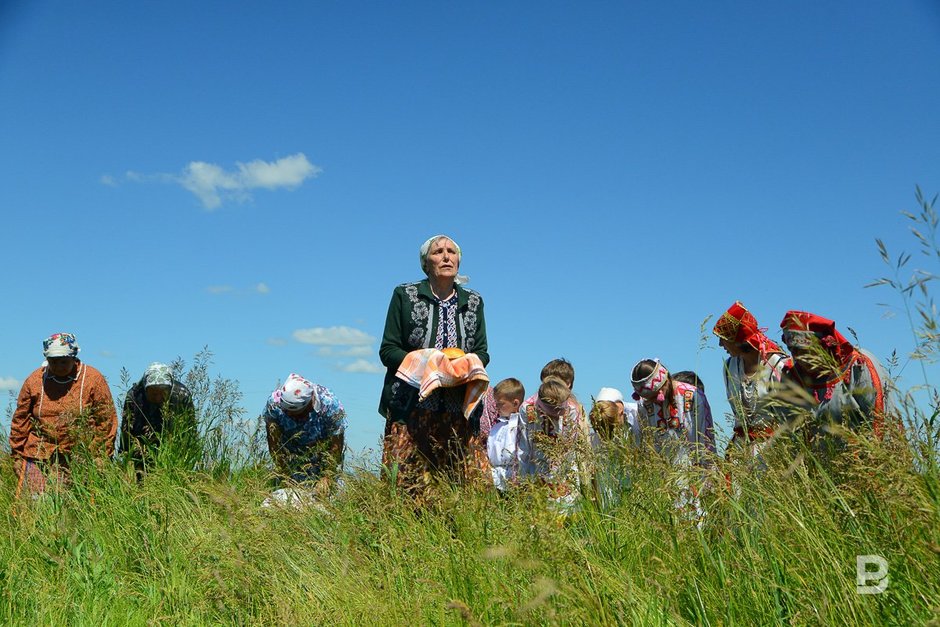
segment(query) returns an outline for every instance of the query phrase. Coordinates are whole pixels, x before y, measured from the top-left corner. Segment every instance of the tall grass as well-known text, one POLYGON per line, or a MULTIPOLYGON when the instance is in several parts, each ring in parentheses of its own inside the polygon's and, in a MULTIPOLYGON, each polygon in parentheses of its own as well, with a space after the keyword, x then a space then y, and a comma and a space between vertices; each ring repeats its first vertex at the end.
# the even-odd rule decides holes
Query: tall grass
POLYGON ((938 471, 936 391, 927 379, 928 402, 902 397, 908 427, 904 435, 884 440, 854 439, 832 459, 820 459, 796 437, 780 437, 759 474, 719 462, 702 497, 708 513, 700 526, 674 509, 676 477, 659 459, 628 449, 615 450, 610 459, 630 475, 617 498, 602 510, 586 500, 579 510, 562 519, 538 487, 523 486, 503 497, 480 485, 442 486, 431 505, 418 507, 369 469, 351 471, 342 490, 320 509, 264 509, 260 504, 271 491, 271 475, 256 450, 231 445, 222 424, 244 424, 225 403, 236 397, 231 386, 215 397, 205 369, 196 368, 192 389, 204 398, 202 414, 219 416, 217 446, 210 443, 195 471, 167 461, 155 465, 140 483, 129 465, 74 461, 72 486, 35 500, 13 498, 14 478, 8 460, 0 464, 0 621, 17 624, 647 624, 761 625, 768 624, 940 624, 940 484, 938 471), (858 555, 880 555, 888 561, 890 582, 882 595, 856 593, 856 559, 858 555))
POLYGON ((7 623, 265 623, 422 624, 426 623, 701 624, 915 624, 937 619, 940 602, 940 529, 935 479, 913 471, 902 457, 880 445, 862 444, 834 465, 784 462, 786 446, 761 477, 738 475, 742 498, 717 488, 708 500, 708 515, 700 528, 673 512, 670 473, 654 460, 630 459, 632 484, 610 510, 599 511, 586 502, 582 510, 561 520, 538 488, 521 489, 505 498, 475 486, 443 489, 434 505, 418 509, 369 472, 356 473, 324 510, 261 509, 260 504, 271 488, 265 471, 245 468, 221 480, 208 473, 185 473, 157 468, 139 484, 129 468, 76 463, 72 488, 36 501, 14 501, 10 469, 2 470, 0 566, 0 621, 7 623), (855 586, 856 555, 883 555, 889 563, 890 584, 882 595, 858 595, 855 586))

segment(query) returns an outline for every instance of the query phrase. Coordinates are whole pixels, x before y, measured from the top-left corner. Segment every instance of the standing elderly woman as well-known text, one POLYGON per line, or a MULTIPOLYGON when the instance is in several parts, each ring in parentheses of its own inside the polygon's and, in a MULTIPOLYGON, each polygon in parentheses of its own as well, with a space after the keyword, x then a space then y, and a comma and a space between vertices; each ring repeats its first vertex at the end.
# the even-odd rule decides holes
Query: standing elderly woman
POLYGON ((483 301, 479 294, 462 286, 466 279, 458 274, 462 256, 460 247, 449 236, 437 235, 427 240, 419 249, 420 266, 427 278, 417 282, 401 284, 394 289, 387 315, 379 356, 387 370, 378 412, 386 418, 382 463, 390 471, 397 467, 396 476, 399 484, 413 490, 426 482, 433 471, 453 475, 463 472, 464 458, 475 429, 465 415, 466 386, 439 388, 415 403, 414 390, 395 374, 409 353, 419 349, 459 349, 468 354, 475 354, 484 367, 489 361, 483 301))
POLYGON ((18 494, 25 487, 33 494, 44 493, 49 477, 64 482, 69 478, 69 466, 73 451, 82 445, 95 458, 110 458, 114 451, 114 442, 117 429, 117 416, 108 384, 100 372, 78 359, 79 347, 72 333, 57 333, 43 341, 43 352, 46 362, 26 379, 19 393, 15 409, 11 418, 10 437, 11 453, 19 479, 18 494))
POLYGON ((719 319, 712 330, 719 339, 719 343, 729 355, 724 367, 724 380, 728 400, 734 416, 734 428, 729 453, 745 453, 747 457, 757 458, 777 427, 777 414, 772 407, 772 393, 777 389, 785 372, 791 365, 790 359, 778 345, 767 337, 759 327, 755 317, 737 300, 719 319))

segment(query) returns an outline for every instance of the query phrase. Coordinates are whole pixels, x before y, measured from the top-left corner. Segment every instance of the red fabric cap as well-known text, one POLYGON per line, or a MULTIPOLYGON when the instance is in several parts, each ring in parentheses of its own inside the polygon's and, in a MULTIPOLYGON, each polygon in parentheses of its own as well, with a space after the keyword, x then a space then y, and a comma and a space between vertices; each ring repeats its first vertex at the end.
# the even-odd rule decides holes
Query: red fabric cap
POLYGON ((780 324, 786 338, 786 331, 797 332, 809 332, 814 334, 820 341, 823 347, 838 359, 840 363, 844 365, 853 357, 855 352, 854 347, 835 327, 834 321, 812 313, 802 311, 792 310, 786 313, 780 324))
POLYGON ((760 353, 762 357, 774 353, 783 353, 780 347, 763 333, 759 327, 755 317, 738 300, 719 318, 712 331, 715 335, 730 342, 741 343, 747 343, 760 353))

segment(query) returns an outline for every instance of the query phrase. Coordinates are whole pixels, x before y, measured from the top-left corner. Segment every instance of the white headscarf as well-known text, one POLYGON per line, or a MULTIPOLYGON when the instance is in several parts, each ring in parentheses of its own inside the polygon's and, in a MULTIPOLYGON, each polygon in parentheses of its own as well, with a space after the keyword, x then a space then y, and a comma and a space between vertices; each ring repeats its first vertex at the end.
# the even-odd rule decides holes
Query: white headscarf
MULTIPOLYGON (((313 383, 294 373, 291 373, 284 384, 284 385, 273 392, 272 397, 274 401, 282 410, 289 411, 297 411, 306 407, 314 396, 315 388, 313 383)), ((314 410, 318 412, 318 408, 314 407, 314 410)))
MULTIPOLYGON (((419 258, 421 269, 427 274, 425 268, 426 260, 430 250, 432 243, 441 238, 445 238, 453 242, 457 251, 458 261, 458 268, 462 260, 462 252, 460 247, 454 239, 447 235, 439 234, 430 238, 423 243, 419 250, 419 258)), ((454 282, 458 285, 469 283, 469 277, 465 275, 457 274, 454 282)))
POLYGON ((617 389, 609 387, 602 387, 595 398, 595 401, 603 401, 624 403, 624 398, 622 393, 617 389))

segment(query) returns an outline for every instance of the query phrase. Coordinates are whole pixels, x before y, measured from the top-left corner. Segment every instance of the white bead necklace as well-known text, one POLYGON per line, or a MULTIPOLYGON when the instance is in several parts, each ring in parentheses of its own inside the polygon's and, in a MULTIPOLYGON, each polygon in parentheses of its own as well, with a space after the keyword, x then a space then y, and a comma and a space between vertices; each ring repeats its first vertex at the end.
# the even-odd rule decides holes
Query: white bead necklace
MULTIPOLYGON (((49 373, 47 368, 43 375, 44 379, 48 378, 60 384, 74 382, 81 374, 81 383, 79 391, 79 413, 83 412, 83 397, 85 377, 85 369, 84 364, 81 364, 72 378, 63 382, 49 373)), ((41 421, 43 400, 44 400, 44 385, 45 381, 43 381, 36 417, 37 421, 41 421)), ((71 388, 68 393, 71 394, 71 388)))

